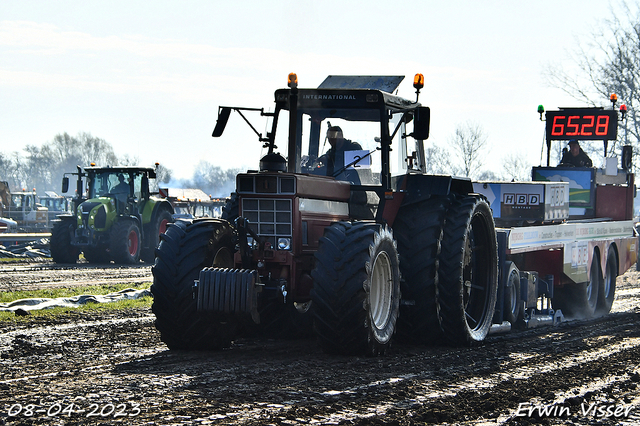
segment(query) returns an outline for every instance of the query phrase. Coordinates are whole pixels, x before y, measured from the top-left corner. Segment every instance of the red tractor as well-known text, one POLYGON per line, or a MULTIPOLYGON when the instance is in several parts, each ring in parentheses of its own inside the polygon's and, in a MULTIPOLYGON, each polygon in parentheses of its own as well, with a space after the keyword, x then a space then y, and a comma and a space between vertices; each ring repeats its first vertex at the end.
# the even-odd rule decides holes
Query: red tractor
POLYGON ((233 110, 248 122, 245 113, 258 113, 271 119, 271 130, 264 137, 250 124, 266 151, 258 169, 237 175, 237 187, 220 219, 205 218, 175 222, 162 236, 153 270, 153 310, 162 339, 172 349, 218 349, 228 347, 235 338, 245 333, 298 334, 314 330, 325 352, 376 355, 386 352, 394 337, 411 342, 431 342, 444 336, 455 344, 468 345, 484 340, 491 326, 496 302, 498 267, 496 233, 491 211, 484 197, 474 193, 470 179, 425 175, 424 140, 428 138, 430 110, 416 101, 424 80, 420 73, 415 77, 416 102, 393 94, 404 77, 329 76, 317 89, 298 89, 296 74, 290 74, 288 88, 275 91, 275 112, 251 108, 221 107, 213 136, 220 137, 233 110), (276 129, 283 121, 287 129, 282 136, 276 129), (284 156, 279 153, 277 143, 285 146, 284 156))

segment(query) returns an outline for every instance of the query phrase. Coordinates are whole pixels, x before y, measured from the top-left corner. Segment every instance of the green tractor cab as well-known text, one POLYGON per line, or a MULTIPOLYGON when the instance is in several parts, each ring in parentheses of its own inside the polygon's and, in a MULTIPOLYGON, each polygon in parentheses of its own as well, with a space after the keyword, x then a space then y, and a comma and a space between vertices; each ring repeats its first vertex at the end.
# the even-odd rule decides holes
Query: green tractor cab
MULTIPOLYGON (((97 167, 91 166, 71 174, 77 176, 77 186, 71 214, 61 215, 52 228, 51 251, 54 261, 58 263, 74 263, 82 252, 87 261, 94 263, 105 263, 134 264, 140 261, 153 262, 155 257, 155 249, 159 241, 159 235, 165 231, 168 223, 172 222, 173 208, 167 200, 151 194, 148 181, 156 177, 155 168, 148 168, 124 166, 120 167, 97 167), (86 188, 82 183, 86 180, 86 188)), ((64 175, 62 185, 62 193, 69 191, 69 177, 64 175)))

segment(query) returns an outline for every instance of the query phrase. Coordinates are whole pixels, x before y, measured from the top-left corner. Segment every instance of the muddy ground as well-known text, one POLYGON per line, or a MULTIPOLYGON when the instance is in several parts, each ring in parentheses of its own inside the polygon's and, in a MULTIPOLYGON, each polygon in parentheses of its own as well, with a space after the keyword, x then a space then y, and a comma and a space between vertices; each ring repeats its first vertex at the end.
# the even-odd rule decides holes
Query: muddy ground
MULTIPOLYGON (((150 309, 103 314, 71 314, 54 321, 34 319, 21 326, 0 324, 0 424, 15 425, 151 424, 170 425, 262 425, 343 424, 347 425, 494 424, 522 425, 535 424, 639 424, 640 416, 640 273, 633 270, 618 278, 617 298, 610 316, 588 321, 570 321, 561 325, 490 336, 480 348, 425 347, 396 345, 388 356, 381 358, 344 357, 323 354, 313 340, 281 341, 250 339, 236 341, 230 349, 220 352, 197 353, 168 351, 159 339, 150 309)), ((149 267, 96 270, 88 267, 60 268, 44 263, 0 266, 0 288, 69 284, 87 281, 104 282, 106 275, 117 274, 132 281, 151 279, 149 267)))

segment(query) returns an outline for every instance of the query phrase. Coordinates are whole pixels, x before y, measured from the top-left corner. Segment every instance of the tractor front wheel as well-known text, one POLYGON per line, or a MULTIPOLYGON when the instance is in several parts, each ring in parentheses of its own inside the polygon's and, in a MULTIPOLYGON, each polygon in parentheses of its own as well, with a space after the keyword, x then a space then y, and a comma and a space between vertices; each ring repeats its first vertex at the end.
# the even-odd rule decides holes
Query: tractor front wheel
POLYGON ((311 295, 315 329, 324 352, 347 354, 361 354, 373 356, 383 354, 390 346, 399 309, 400 293, 400 275, 397 248, 390 229, 379 224, 359 222, 337 222, 326 228, 316 255, 316 267, 312 272, 314 286, 311 295))
POLYGON ((76 263, 79 257, 79 250, 71 244, 73 238, 75 217, 70 218, 64 218, 54 224, 51 231, 50 248, 51 255, 55 263, 76 263))
POLYGON ((139 262, 140 258, 141 245, 140 230, 138 226, 134 221, 128 220, 121 220, 114 224, 110 232, 110 253, 113 260, 118 264, 134 264, 139 262))
POLYGON ((234 247, 232 229, 226 221, 211 219, 192 222, 186 221, 179 221, 169 226, 165 234, 161 234, 161 241, 158 248, 156 261, 152 269, 154 280, 151 289, 154 298, 152 310, 156 317, 155 324, 161 335, 161 339, 171 350, 210 350, 228 347, 238 331, 238 325, 233 316, 229 317, 218 314, 203 314, 197 312, 197 302, 193 296, 194 281, 198 279, 201 269, 208 267, 233 268, 234 247))
POLYGON ((443 336, 438 319, 436 300, 436 288, 438 281, 438 258, 441 249, 442 231, 446 209, 448 202, 444 197, 434 197, 423 202, 410 205, 400 210, 394 224, 394 233, 397 239, 400 262, 400 270, 402 275, 401 288, 403 303, 400 307, 400 313, 397 324, 398 336, 403 342, 435 343, 443 336))

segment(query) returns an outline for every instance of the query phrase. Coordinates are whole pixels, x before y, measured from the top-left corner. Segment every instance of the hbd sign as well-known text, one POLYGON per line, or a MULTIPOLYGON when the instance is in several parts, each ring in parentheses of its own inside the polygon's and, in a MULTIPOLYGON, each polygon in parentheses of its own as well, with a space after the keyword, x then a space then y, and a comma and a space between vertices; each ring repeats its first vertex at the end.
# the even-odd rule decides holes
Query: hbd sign
POLYGON ((525 184, 517 185, 517 184, 504 187, 508 191, 502 192, 501 203, 501 218, 507 220, 522 220, 533 221, 540 220, 544 215, 544 198, 542 186, 525 184))
POLYGON ((505 193, 503 197, 503 204, 507 205, 524 206, 536 206, 540 204, 541 200, 540 194, 525 194, 505 193))

